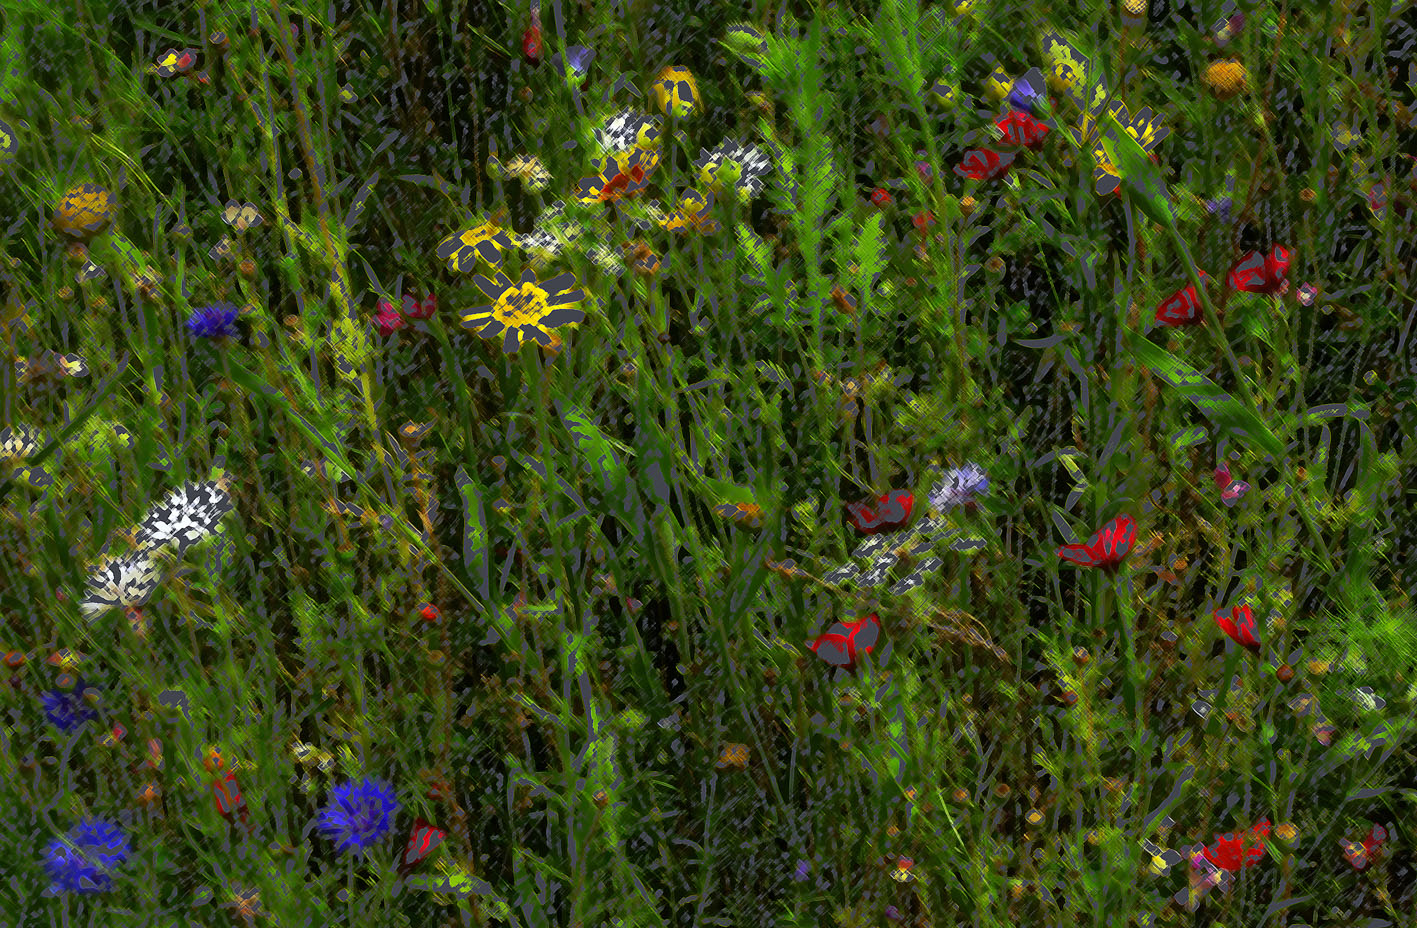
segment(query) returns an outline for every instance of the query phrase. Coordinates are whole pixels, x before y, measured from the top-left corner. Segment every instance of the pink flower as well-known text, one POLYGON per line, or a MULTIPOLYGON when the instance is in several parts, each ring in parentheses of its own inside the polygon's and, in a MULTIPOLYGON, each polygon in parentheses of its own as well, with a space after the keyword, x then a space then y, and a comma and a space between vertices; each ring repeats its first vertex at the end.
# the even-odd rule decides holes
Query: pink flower
POLYGON ((397 330, 405 327, 406 323, 403 317, 394 307, 390 301, 380 301, 378 314, 374 317, 374 323, 382 336, 387 337, 397 330))
POLYGON ((432 317, 436 311, 436 299, 431 293, 420 302, 413 297, 406 294, 403 298, 403 304, 402 315, 410 319, 427 319, 432 317))

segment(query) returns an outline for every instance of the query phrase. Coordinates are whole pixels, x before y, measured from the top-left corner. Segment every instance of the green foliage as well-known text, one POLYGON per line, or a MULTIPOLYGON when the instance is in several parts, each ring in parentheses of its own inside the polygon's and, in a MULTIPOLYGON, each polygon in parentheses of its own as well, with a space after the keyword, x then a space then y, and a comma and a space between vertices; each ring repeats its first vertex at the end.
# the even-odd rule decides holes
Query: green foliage
MULTIPOLYGON (((1051 8, 1002 2, 765 8, 542 3, 543 61, 525 60, 526 4, 388 4, 208 3, 187 8, 10 2, 0 32, 1 288, 0 429, 35 426, 46 440, 0 450, 0 592, 6 659, 5 912, 26 923, 245 922, 238 899, 259 893, 253 924, 433 925, 903 924, 1030 926, 1318 923, 1404 924, 1414 905, 1409 837, 1417 641, 1411 321, 1415 231, 1408 179, 1413 88, 1387 72, 1413 36, 1392 5, 1245 3, 1246 27, 1221 51, 1205 15, 1122 24, 1116 3, 1051 8), (211 479, 234 501, 210 536, 159 557, 161 585, 134 609, 80 610, 101 557, 133 554, 153 509, 181 486, 211 479), (635 196, 576 202, 608 118, 655 105, 647 88, 667 64, 692 70, 706 107, 655 125, 658 157, 635 196), (532 306, 488 292, 492 258, 512 282, 572 275, 585 316, 511 356, 461 325, 471 308, 532 306), (867 542, 843 518, 843 505, 910 490, 912 530, 939 514, 945 527, 876 586, 822 580, 867 542), (104 895, 49 898, 43 848, 86 813, 122 822, 135 848, 104 895), (1048 138, 994 181, 959 176, 963 151, 990 147, 1005 85, 1035 66, 1053 79, 1048 138), (311 825, 333 785, 369 775, 393 782, 402 808, 365 859, 342 855, 311 825), (1190 850, 1269 818, 1265 858, 1186 911, 1190 850), (723 191, 700 217, 671 216, 701 174, 695 160, 727 137, 763 152, 761 188, 723 191), (1126 512, 1139 533, 1116 573, 1059 567, 1057 548, 1126 512), (61 197, 85 181, 114 192, 109 227, 78 247, 52 225, 61 197), (1233 293, 1225 273, 1247 250, 1291 249, 1287 292, 1233 293), (875 613, 882 638, 847 671, 807 647, 824 631, 875 613), (69 675, 93 685, 97 719, 61 732, 40 699, 69 675), (438 243, 486 221, 514 245, 447 266, 438 243), (1244 63, 1251 92, 1222 101, 1192 79, 1220 54, 1244 63), (1170 329, 1152 322, 1156 300, 1196 283, 1203 325, 1170 329), (211 341, 189 330, 192 310, 227 301, 243 308, 237 337, 211 341), (990 490, 965 510, 932 489, 967 461, 985 469, 990 490), (1153 158, 1105 107, 1114 99, 1172 129, 1153 158), (215 807, 214 744, 246 797, 248 822, 215 807), (405 878, 394 870, 420 817, 447 835, 405 878), (88 375, 12 376, 47 351, 82 356, 88 375), (1376 821, 1394 834, 1362 872, 1342 856, 1376 821), (1216 621, 1250 605, 1261 646, 1251 654, 1216 621), (387 335, 373 322, 383 299, 409 312, 387 335), (1214 474, 1222 461, 1249 492, 1224 500, 1214 474), (560 63, 574 44, 596 52, 572 81, 560 63), (889 587, 933 556, 941 562, 907 593, 889 587), (190 70, 163 74, 166 49, 197 51, 190 70), (1118 196, 1095 194, 1095 171, 1121 179, 1118 196), (516 175, 534 155, 552 181, 516 175)), ((873 535, 892 558, 909 536, 873 535)))

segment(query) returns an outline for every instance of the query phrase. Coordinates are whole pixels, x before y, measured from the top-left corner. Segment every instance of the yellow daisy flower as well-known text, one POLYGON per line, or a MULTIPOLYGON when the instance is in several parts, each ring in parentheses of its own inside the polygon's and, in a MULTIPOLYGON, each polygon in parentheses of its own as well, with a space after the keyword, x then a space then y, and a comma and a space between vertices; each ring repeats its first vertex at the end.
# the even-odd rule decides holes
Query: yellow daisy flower
POLYGON ((695 78, 688 69, 680 66, 668 66, 659 73, 651 87, 659 108, 668 115, 683 118, 692 114, 701 108, 701 101, 695 78))
POLYGON ((1046 77, 1046 81, 1053 91, 1067 96, 1081 109, 1087 112, 1096 112, 1102 107, 1106 98, 1106 90, 1100 86, 1092 87, 1096 78, 1093 72, 1090 59, 1081 53, 1059 34, 1047 31, 1043 37, 1044 52, 1049 61, 1046 77))
POLYGON ((1217 98, 1224 100, 1246 91, 1248 84, 1248 76, 1244 65, 1237 60, 1229 59, 1211 63, 1204 72, 1203 81, 1217 98))
POLYGON ((14 158, 17 148, 17 142, 13 129, 6 123, 0 120, 0 165, 14 158))
POLYGON ((115 209, 113 196, 108 190, 92 183, 85 183, 72 188, 67 192, 57 207, 53 220, 54 227, 63 234, 75 239, 88 239, 102 232, 111 222, 115 209))
POLYGON ((238 232, 242 232, 263 222, 263 218, 252 203, 238 203, 235 199, 227 201, 223 213, 223 218, 226 223, 236 228, 238 232))
POLYGON ((1012 85, 1012 80, 1001 65, 995 68, 985 83, 985 92, 987 96, 996 101, 1002 101, 1008 94, 1012 85))
POLYGON ((479 274, 474 276, 474 283, 493 303, 467 310, 462 315, 462 326, 486 339, 503 338, 503 351, 509 354, 516 353, 528 339, 548 348, 552 343, 552 328, 583 321, 586 313, 573 305, 584 299, 585 292, 577 288, 574 275, 569 272, 539 283, 533 270, 524 270, 518 284, 498 270, 492 279, 479 274))
POLYGON ((741 769, 746 767, 748 760, 748 748, 746 744, 736 743, 727 743, 721 749, 720 756, 716 764, 717 768, 733 767, 741 769))
POLYGON ((449 269, 458 272, 468 272, 474 269, 479 258, 491 268, 500 267, 503 253, 512 247, 512 241, 508 232, 494 222, 488 221, 444 239, 439 245, 437 253, 439 258, 447 261, 449 269))
MULTIPOLYGON (((1156 146, 1170 134, 1170 128, 1163 126, 1149 108, 1144 108, 1132 117, 1122 101, 1113 101, 1108 109, 1123 126, 1126 132, 1150 155, 1156 146)), ((1099 139, 1092 145, 1092 154, 1095 165, 1094 176, 1095 192, 1100 196, 1116 193, 1120 190, 1121 177, 1116 166, 1109 161, 1103 142, 1099 139)))
POLYGON ((552 179, 552 175, 541 160, 535 156, 522 154, 516 156, 506 164, 505 169, 507 173, 520 179, 529 192, 538 192, 545 189, 552 179))

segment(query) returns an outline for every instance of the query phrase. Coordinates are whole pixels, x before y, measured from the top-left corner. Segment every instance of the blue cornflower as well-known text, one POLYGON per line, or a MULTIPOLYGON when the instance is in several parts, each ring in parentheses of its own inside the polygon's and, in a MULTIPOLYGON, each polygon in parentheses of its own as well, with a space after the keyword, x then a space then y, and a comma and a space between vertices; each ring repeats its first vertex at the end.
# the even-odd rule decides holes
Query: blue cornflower
POLYGON ((117 825, 98 819, 88 818, 75 825, 64 838, 56 838, 45 848, 44 865, 52 882, 51 891, 55 893, 66 892, 93 894, 108 891, 112 886, 111 873, 129 857, 131 846, 128 837, 117 825))
POLYGON ((1036 117, 1047 103, 1044 91, 1046 86, 1041 72, 1035 68, 1013 82, 1007 99, 1010 106, 1017 110, 1023 110, 1036 117))
POLYGON ((973 501, 973 497, 987 492, 989 484, 987 474, 976 464, 970 463, 961 468, 956 468, 946 474, 944 480, 930 492, 930 502, 933 507, 942 513, 953 506, 966 504, 973 501))
POLYGON ((233 304, 223 302, 195 309, 188 318, 186 325, 191 334, 198 337, 213 338, 233 336, 237 334, 236 321, 239 315, 239 309, 233 304))
POLYGON ((57 688, 41 694, 41 700, 48 720, 62 732, 70 733, 78 729, 87 721, 97 718, 97 714, 89 705, 83 696, 87 685, 80 679, 71 690, 57 688))
POLYGON ((352 781, 336 787, 331 791, 329 804, 319 812, 317 828, 324 834, 334 840, 338 851, 353 850, 360 855, 389 831, 393 814, 400 808, 392 786, 369 778, 357 783, 352 781))
POLYGON ((1206 200, 1206 208, 1209 213, 1219 216, 1222 222, 1229 224, 1233 205, 1233 200, 1231 196, 1226 195, 1218 198, 1206 200))
POLYGON ((564 55, 565 75, 567 79, 573 82, 578 82, 585 77, 590 63, 594 56, 594 51, 584 46, 575 45, 567 48, 564 55))

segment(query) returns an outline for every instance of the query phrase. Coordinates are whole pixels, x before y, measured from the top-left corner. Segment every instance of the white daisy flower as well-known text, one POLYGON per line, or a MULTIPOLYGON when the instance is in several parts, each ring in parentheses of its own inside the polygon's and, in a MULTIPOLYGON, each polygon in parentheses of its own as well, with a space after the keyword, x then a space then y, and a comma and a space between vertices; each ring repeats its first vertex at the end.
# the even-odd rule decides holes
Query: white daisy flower
POLYGON ((143 606, 156 590, 159 582, 159 569, 147 555, 140 553, 123 558, 105 557, 90 570, 88 591, 79 606, 86 618, 93 619, 110 609, 125 609, 143 606))
POLYGON ((25 462, 41 450, 44 443, 43 433, 36 429, 21 425, 0 430, 0 479, 10 477, 40 489, 52 484, 52 479, 43 468, 26 466, 25 462))
POLYGON ((0 429, 0 461, 13 462, 22 461, 37 453, 42 447, 42 433, 35 429, 22 425, 0 429))
POLYGON ((534 229, 533 231, 516 237, 516 245, 531 258, 534 266, 543 266, 560 254, 562 247, 560 240, 552 233, 543 229, 534 229))
POLYGON ((587 253, 590 259, 606 272, 617 276, 624 271, 623 257, 604 244, 598 244, 587 253))
POLYGON ((701 148, 701 155, 694 164, 704 185, 720 192, 731 189, 736 190, 741 198, 755 197, 762 193, 765 186, 764 177, 773 165, 767 153, 755 145, 743 145, 733 140, 724 140, 713 152, 701 148))
POLYGON ((541 160, 535 156, 522 154, 515 157, 505 165, 505 169, 507 173, 520 178, 528 190, 532 192, 539 192, 547 187, 554 178, 541 160))
POLYGON ((627 108, 607 121, 604 126, 593 130, 596 142, 603 154, 628 153, 637 147, 644 148, 653 147, 659 139, 660 131, 657 118, 627 108))
POLYGON ((161 503, 150 508, 137 532, 136 541, 140 551, 175 543, 179 556, 192 546, 210 537, 215 533, 222 518, 235 508, 231 498, 218 482, 212 481, 187 485, 173 492, 161 503))
POLYGON ((947 473, 942 481, 930 493, 930 503, 934 508, 942 513, 955 506, 969 503, 976 496, 987 492, 989 483, 987 475, 977 464, 970 463, 961 468, 956 468, 947 473))

